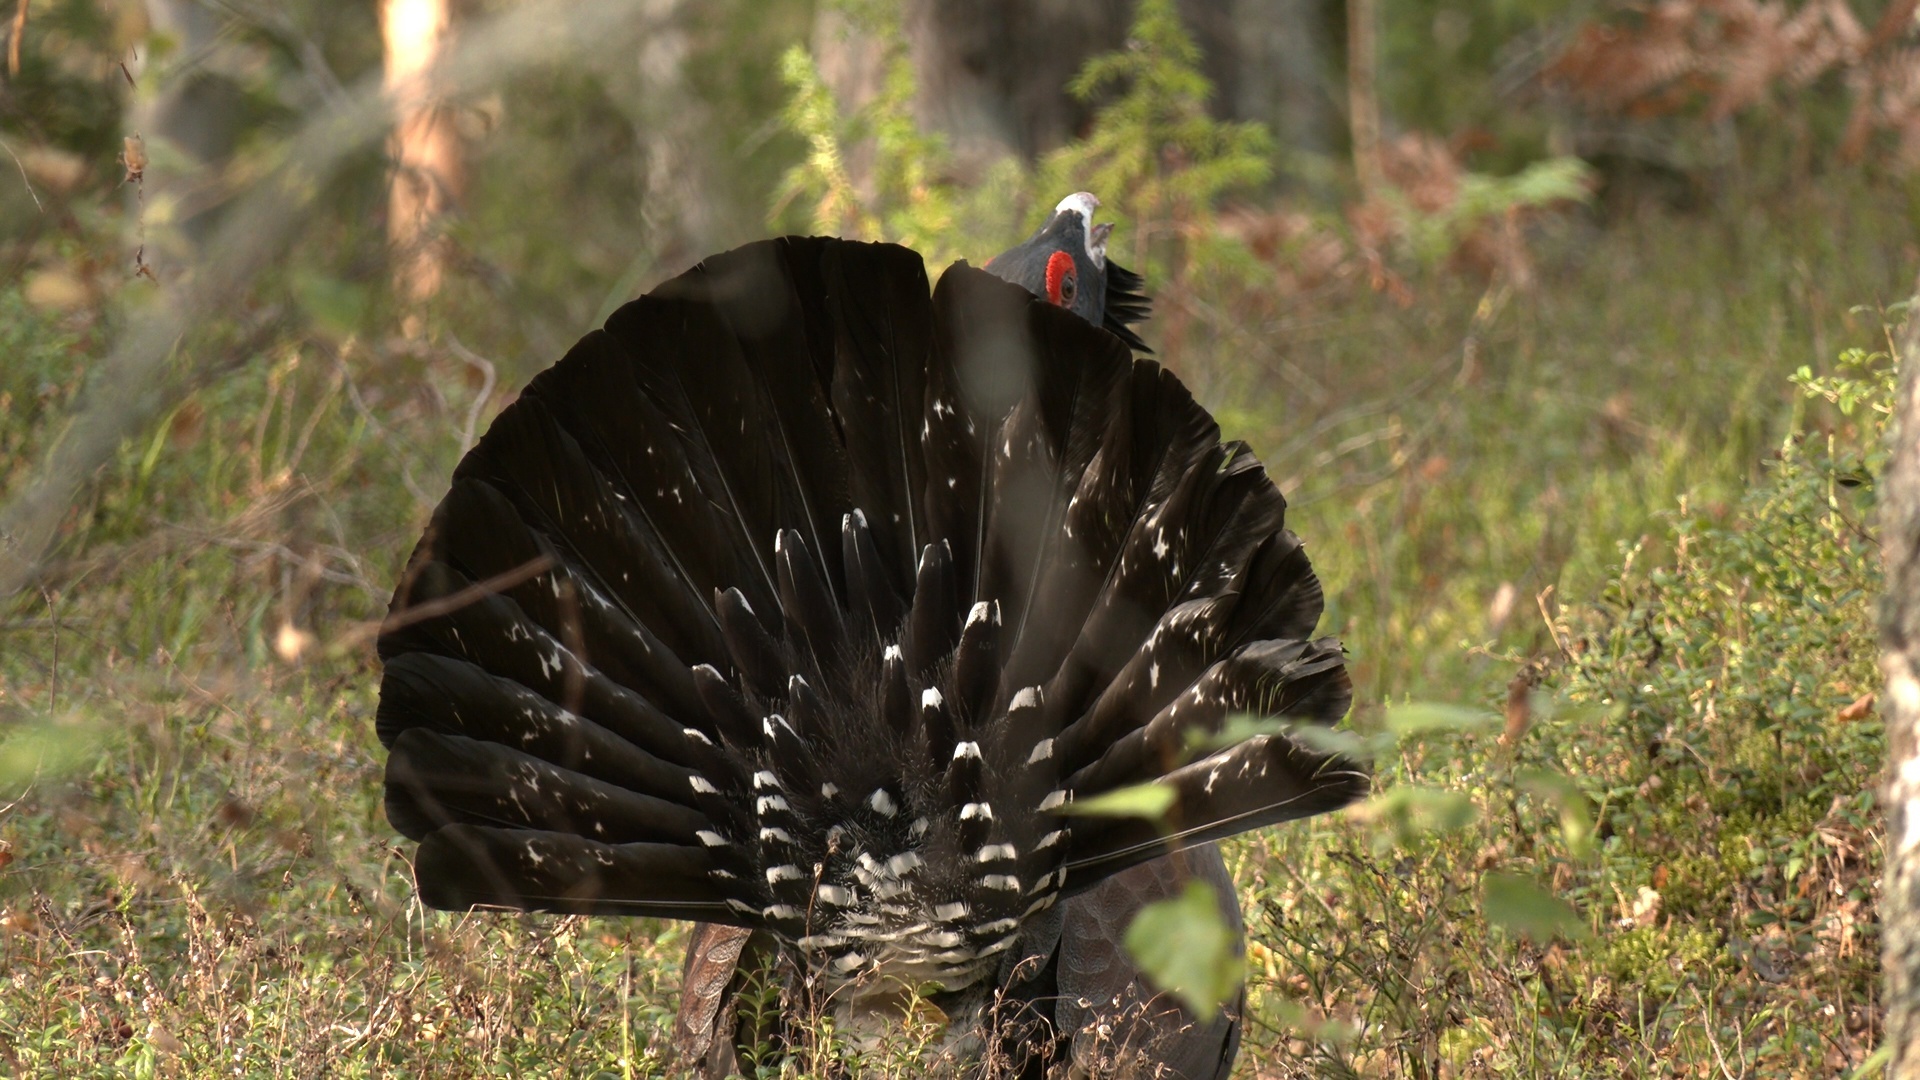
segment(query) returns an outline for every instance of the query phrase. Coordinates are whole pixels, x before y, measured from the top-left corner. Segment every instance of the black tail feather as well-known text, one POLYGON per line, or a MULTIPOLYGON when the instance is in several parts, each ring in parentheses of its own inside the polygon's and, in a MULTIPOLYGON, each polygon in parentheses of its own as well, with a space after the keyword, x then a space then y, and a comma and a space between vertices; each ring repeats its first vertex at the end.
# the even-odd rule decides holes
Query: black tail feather
POLYGON ((713 874, 720 866, 703 850, 668 844, 605 844, 570 834, 452 824, 439 829, 423 840, 414 864, 421 898, 429 906, 450 910, 495 907, 590 915, 641 915, 678 919, 715 920, 726 914, 739 921, 741 913, 728 903, 713 874))

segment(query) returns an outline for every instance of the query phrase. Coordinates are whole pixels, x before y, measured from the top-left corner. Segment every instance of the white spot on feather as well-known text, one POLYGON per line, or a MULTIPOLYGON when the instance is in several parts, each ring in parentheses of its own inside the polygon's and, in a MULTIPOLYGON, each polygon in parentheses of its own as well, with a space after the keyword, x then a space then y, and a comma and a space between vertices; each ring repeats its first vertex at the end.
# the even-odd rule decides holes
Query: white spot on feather
POLYGON ((876 812, 886 816, 891 816, 897 811, 897 805, 889 794, 883 789, 876 789, 867 800, 869 806, 876 812))
POLYGON ((1032 765, 1050 759, 1053 753, 1054 743, 1053 738, 1045 738, 1036 743, 1027 760, 1027 764, 1032 765))
POLYGON ((1008 935, 980 950, 980 956, 991 956, 1011 948, 1017 940, 1017 935, 1008 935))

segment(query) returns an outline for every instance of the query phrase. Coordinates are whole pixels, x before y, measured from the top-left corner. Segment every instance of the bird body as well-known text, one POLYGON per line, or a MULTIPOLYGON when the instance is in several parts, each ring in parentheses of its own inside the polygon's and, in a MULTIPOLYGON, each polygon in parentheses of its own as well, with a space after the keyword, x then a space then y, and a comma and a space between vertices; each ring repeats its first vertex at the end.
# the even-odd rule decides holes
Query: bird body
MULTIPOLYGON (((1032 240, 981 271, 956 263, 930 292, 920 257, 903 248, 810 237, 762 242, 716 257, 622 309, 531 384, 463 461, 406 571, 380 642, 388 819, 420 844, 415 875, 427 905, 663 916, 706 923, 690 956, 680 1042, 696 1058, 712 1051, 744 955, 774 956, 811 1000, 856 1019, 926 994, 949 1019, 948 1057, 980 1072, 1030 1073, 1083 1026, 1084 1001, 1152 997, 1117 944, 1128 914, 1193 877, 1229 884, 1212 839, 1345 805, 1368 786, 1362 767, 1280 727, 1214 746, 1226 719, 1242 712, 1322 725, 1343 716, 1351 693, 1337 642, 1310 639, 1322 598, 1299 542, 1283 528, 1284 501, 1246 447, 1227 442, 1175 377, 1096 325, 1145 313, 1136 280, 1104 259, 1105 229, 1074 196, 1032 240), (1147 782, 1173 791, 1165 819, 1074 816, 1074 802, 1147 782), (1101 301, 1075 307, 1049 245, 1075 244, 1072 295, 1101 301)), ((1184 1048, 1231 1062, 1230 1029, 1184 1048)))

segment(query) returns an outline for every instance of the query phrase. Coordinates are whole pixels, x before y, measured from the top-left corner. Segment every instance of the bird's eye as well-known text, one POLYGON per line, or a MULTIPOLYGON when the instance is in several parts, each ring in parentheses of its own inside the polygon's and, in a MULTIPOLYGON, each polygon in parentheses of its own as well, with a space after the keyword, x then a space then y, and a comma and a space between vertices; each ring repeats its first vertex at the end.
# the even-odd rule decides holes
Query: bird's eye
POLYGON ((1072 256, 1063 251, 1055 251, 1050 256, 1047 263, 1044 280, 1047 300, 1058 306, 1070 306, 1074 295, 1077 275, 1072 256))

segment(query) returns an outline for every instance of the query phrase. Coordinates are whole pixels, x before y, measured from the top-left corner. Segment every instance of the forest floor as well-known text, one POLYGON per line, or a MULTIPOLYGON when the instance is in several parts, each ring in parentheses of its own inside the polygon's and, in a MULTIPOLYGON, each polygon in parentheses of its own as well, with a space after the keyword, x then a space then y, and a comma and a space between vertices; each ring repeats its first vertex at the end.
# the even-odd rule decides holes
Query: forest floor
MULTIPOLYGON (((1908 296, 1917 259, 1906 200, 1837 183, 1785 198, 1563 219, 1540 234, 1532 287, 1494 290, 1470 275, 1437 270, 1410 278, 1411 303, 1355 286, 1285 299, 1274 315, 1226 310, 1258 348, 1221 334, 1172 358, 1232 436, 1249 440, 1296 505, 1292 518, 1328 587, 1324 631, 1346 640, 1360 692, 1353 725, 1379 748, 1380 796, 1348 814, 1239 839, 1229 849, 1251 925, 1249 1027, 1239 1075, 1265 1077, 1849 1076, 1877 1042, 1880 723, 1874 713, 1873 364, 1849 370, 1869 402, 1848 415, 1789 383, 1798 367, 1830 375, 1844 349, 1886 350, 1886 307, 1908 296)), ((489 365, 485 340, 440 349, 314 333, 286 340, 235 331, 217 373, 119 455, 70 519, 45 591, 0 612, 0 1071, 25 1076, 639 1076, 660 1074, 685 927, 654 921, 433 913, 414 902, 405 846, 382 819, 371 627, 454 462, 508 389, 552 357, 489 365)), ((40 308, 9 286, 0 300, 0 496, 16 489, 110 332, 101 322, 40 308)))

